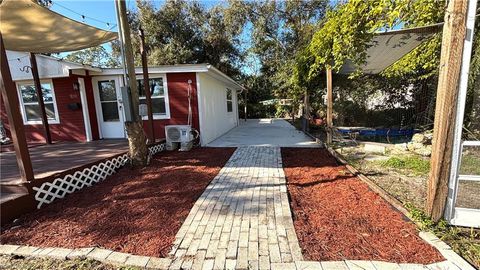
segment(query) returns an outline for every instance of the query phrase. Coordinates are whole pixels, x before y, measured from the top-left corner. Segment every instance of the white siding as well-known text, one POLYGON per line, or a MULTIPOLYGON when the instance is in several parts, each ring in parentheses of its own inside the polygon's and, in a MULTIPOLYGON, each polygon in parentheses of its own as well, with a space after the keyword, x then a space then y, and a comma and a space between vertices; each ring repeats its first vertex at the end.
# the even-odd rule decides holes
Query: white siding
POLYGON ((200 123, 200 133, 202 146, 205 145, 219 137, 238 125, 238 106, 237 89, 228 85, 221 81, 212 77, 205 73, 197 73, 197 77, 199 89, 198 94, 198 100, 200 123), (233 108, 232 112, 227 112, 227 107, 226 94, 227 88, 232 90, 233 108))

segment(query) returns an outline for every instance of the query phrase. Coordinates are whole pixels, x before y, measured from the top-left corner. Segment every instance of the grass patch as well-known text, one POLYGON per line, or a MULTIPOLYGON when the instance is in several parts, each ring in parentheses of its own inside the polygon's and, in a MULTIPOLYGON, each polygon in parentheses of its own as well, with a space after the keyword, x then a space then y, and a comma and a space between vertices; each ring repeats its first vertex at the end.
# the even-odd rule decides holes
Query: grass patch
POLYGON ((48 258, 35 257, 31 257, 9 256, 2 255, 0 258, 0 269, 25 270, 48 270, 52 269, 61 270, 68 270, 72 269, 79 270, 140 270, 140 268, 134 267, 116 266, 99 262, 99 261, 88 259, 60 260, 48 258))
POLYGON ((462 174, 479 175, 480 175, 480 155, 471 154, 468 154, 464 155, 461 161, 461 166, 460 170, 462 174))
POLYGON ((428 175, 430 168, 430 161, 416 156, 407 156, 403 157, 391 157, 384 161, 380 161, 380 165, 383 167, 391 168, 404 171, 407 171, 416 175, 428 175))
POLYGON ((442 220, 437 223, 433 222, 423 211, 408 203, 404 205, 409 211, 412 218, 419 226, 421 230, 434 232, 433 233, 438 237, 450 245, 453 250, 468 261, 478 269, 480 269, 480 230, 472 228, 465 228, 448 225, 446 221, 442 220))

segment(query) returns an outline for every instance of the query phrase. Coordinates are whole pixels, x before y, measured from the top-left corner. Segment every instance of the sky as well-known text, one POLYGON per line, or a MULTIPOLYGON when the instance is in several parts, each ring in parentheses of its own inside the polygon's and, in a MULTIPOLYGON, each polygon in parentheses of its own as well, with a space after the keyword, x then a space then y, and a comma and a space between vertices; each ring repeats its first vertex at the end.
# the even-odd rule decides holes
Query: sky
MULTIPOLYGON (((82 0, 84 1, 76 0, 52 0, 53 4, 50 9, 54 11, 70 18, 108 31, 113 26, 117 24, 114 2, 114 0, 82 0), (81 15, 85 16, 84 20, 81 15), (105 23, 108 22, 110 26, 105 23)), ((207 7, 214 5, 222 1, 210 0, 201 0, 200 2, 207 7)), ((127 0, 127 9, 135 9, 136 5, 135 0, 127 0)), ((165 1, 159 0, 154 0, 154 5, 161 5, 165 1)), ((112 31, 116 31, 117 27, 113 27, 112 31)))
MULTIPOLYGON (((67 17, 105 30, 118 31, 116 14, 114 0, 52 0, 52 5, 50 9, 67 17)), ((221 0, 200 0, 199 2, 208 8, 222 2, 221 0)), ((248 32, 249 27, 248 24, 241 38, 243 44, 248 43, 251 35, 248 32)), ((131 10, 136 8, 136 0, 126 0, 128 9, 131 10)), ((158 6, 163 4, 165 0, 153 0, 154 4, 158 6)), ((251 68, 244 67, 244 72, 250 74, 254 72, 251 68)), ((103 46, 110 52, 111 48, 108 43, 103 46)), ((70 53, 68 52, 60 54, 60 57, 64 57, 70 53)))

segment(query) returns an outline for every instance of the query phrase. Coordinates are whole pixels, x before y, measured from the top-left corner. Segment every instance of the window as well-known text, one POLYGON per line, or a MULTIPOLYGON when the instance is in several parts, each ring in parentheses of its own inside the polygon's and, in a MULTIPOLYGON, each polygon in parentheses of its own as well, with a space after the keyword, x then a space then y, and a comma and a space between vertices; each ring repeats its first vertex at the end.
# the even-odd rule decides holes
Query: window
POLYGON ((103 119, 104 122, 117 122, 120 120, 118 108, 117 96, 115 84, 115 80, 109 80, 105 81, 99 81, 98 86, 102 111, 103 119))
MULTIPOLYGON (((164 119, 169 118, 168 97, 165 81, 163 77, 159 77, 157 78, 149 78, 149 85, 151 96, 152 104, 152 108, 153 114, 155 119, 164 119)), ((144 87, 144 79, 137 79, 137 84, 139 91, 140 104, 146 104, 146 99, 144 87)))
POLYGON ((232 112, 233 110, 233 106, 232 91, 229 89, 227 89, 226 94, 227 108, 227 112, 232 112))
MULTIPOLYGON (((26 83, 18 83, 17 86, 19 92, 19 96, 22 114, 25 124, 38 124, 42 123, 40 107, 38 103, 38 99, 35 87, 33 82, 26 83)), ((53 85, 51 82, 41 82, 42 93, 45 106, 46 113, 48 121, 51 124, 59 123, 59 120, 57 108, 55 100, 53 85)))

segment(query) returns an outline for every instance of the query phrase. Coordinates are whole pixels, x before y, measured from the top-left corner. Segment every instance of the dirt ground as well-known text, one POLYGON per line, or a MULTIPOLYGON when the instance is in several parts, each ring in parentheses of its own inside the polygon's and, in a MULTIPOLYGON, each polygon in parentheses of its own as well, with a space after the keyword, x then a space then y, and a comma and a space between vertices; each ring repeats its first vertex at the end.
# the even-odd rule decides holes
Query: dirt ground
POLYGON ((346 259, 391 261, 401 263, 417 263, 426 264, 445 260, 438 251, 421 239, 418 235, 417 227, 391 206, 359 179, 351 175, 344 166, 337 164, 336 160, 323 149, 282 148, 282 156, 290 195, 295 227, 306 260, 342 260, 346 259))
MULTIPOLYGON (((382 160, 372 160, 372 157, 382 157, 382 154, 373 154, 365 153, 362 146, 357 147, 345 147, 336 150, 345 157, 348 162, 367 176, 378 185, 403 203, 407 203, 412 204, 415 208, 425 210, 428 174, 428 172, 420 174, 411 171, 407 169, 390 168, 382 164, 382 160)), ((477 199, 480 194, 480 182, 468 181, 459 181, 456 206, 468 208, 480 209, 480 200, 477 199)), ((474 159, 469 156, 462 165, 463 174, 475 174, 480 173, 478 170, 479 166, 480 158, 477 157, 474 159)), ((407 154, 395 153, 390 153, 383 156, 384 160, 390 157, 403 156, 407 154)))
POLYGON ((424 210, 426 201, 426 185, 427 177, 417 175, 398 172, 393 169, 388 169, 383 167, 377 162, 371 162, 363 160, 349 160, 349 163, 351 163, 365 175, 378 185, 403 203, 412 203, 416 208, 424 210))
POLYGON ((165 257, 170 250, 175 235, 195 202, 209 183, 217 174, 234 152, 235 148, 196 148, 189 152, 164 152, 157 155, 148 167, 141 169, 124 168, 99 184, 84 189, 35 212, 23 216, 17 223, 6 226, 0 237, 1 243, 22 244, 43 247, 63 247, 68 248, 91 247, 102 247, 122 252, 148 256, 165 257))

